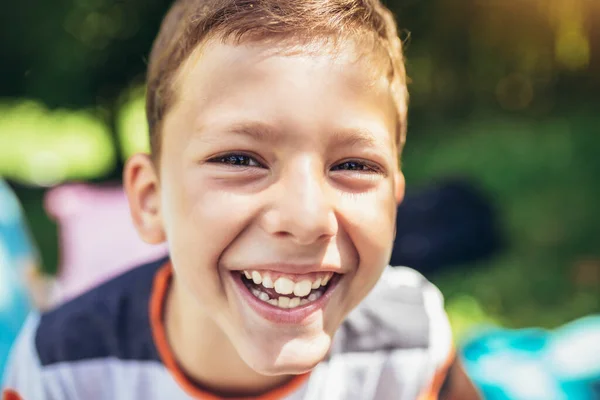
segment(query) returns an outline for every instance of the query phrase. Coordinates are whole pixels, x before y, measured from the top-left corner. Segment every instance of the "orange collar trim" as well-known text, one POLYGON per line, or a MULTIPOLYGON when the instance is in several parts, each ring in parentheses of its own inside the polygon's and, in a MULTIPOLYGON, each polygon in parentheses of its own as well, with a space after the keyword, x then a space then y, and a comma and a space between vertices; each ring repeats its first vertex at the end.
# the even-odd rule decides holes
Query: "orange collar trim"
POLYGON ((442 366, 435 373, 429 385, 419 396, 416 400, 437 400, 442 386, 445 380, 448 375, 450 368, 455 361, 457 356, 455 347, 453 347, 447 357, 442 366))
MULTIPOLYGON (((178 364, 170 346, 168 342, 166 332, 163 321, 163 315, 165 302, 172 276, 172 269, 171 262, 167 261, 158 271, 155 276, 152 289, 149 306, 150 316, 150 323, 154 341, 160 357, 164 364, 176 381, 185 392, 194 397, 209 400, 226 400, 201 389, 190 381, 178 364)), ((286 384, 260 396, 247 398, 249 400, 281 400, 300 388, 303 383, 308 379, 310 372, 302 375, 299 375, 286 384)))

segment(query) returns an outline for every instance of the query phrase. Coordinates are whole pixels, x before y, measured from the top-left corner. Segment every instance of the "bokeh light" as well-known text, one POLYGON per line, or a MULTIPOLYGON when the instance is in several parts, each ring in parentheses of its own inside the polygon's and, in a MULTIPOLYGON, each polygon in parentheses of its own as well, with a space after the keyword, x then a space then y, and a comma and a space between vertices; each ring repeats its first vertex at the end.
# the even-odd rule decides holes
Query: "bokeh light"
POLYGON ((145 93, 143 88, 136 88, 125 94, 125 101, 118 111, 117 120, 117 130, 123 159, 127 159, 130 156, 136 153, 149 153, 150 149, 148 126, 145 111, 145 93))
POLYGON ((14 103, 5 103, 0 106, 0 174, 26 183, 44 186, 54 185, 67 180, 92 179, 101 176, 114 168, 116 161, 111 132, 106 123, 90 112, 63 110, 50 111, 38 102, 24 100, 14 103))

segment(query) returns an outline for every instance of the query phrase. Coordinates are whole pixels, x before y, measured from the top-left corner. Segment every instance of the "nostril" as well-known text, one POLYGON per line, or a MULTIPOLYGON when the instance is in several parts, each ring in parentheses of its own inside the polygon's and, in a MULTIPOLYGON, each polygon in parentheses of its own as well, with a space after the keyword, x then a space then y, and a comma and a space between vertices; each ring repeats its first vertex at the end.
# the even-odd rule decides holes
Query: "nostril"
POLYGON ((279 231, 274 233, 275 236, 281 238, 287 238, 292 236, 292 234, 288 232, 284 231, 279 231))

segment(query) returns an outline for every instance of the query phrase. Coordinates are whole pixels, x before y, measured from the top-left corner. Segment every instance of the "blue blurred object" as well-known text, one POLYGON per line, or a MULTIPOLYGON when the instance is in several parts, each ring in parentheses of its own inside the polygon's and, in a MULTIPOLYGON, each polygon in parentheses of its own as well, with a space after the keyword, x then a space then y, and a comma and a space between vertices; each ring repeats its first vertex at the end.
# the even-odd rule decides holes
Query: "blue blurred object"
POLYGON ((12 345, 31 308, 28 292, 24 280, 25 269, 38 261, 38 253, 31 240, 30 234, 25 222, 20 204, 11 189, 4 181, 0 180, 0 381, 1 383, 6 360, 12 345))
POLYGON ((478 335, 467 342, 462 348, 462 358, 468 373, 484 395, 486 400, 600 400, 600 314, 579 319, 552 332, 539 329, 508 330, 504 329, 491 329, 478 335))

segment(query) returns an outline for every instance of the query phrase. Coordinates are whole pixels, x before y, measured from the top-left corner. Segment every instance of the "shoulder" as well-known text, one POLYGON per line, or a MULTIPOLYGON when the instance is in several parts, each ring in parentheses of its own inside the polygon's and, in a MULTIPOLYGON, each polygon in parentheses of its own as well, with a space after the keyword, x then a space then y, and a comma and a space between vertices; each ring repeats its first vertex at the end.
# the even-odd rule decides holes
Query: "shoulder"
POLYGON ((375 387, 380 398, 396 398, 399 388, 404 388, 402 393, 410 393, 399 398, 424 398, 419 396, 437 394, 442 383, 446 377, 449 365, 454 361, 453 339, 448 318, 444 308, 443 297, 439 289, 418 272, 407 267, 388 267, 383 273, 381 279, 371 292, 356 309, 352 311, 336 335, 333 349, 328 368, 333 368, 338 364, 343 364, 346 372, 350 366, 357 371, 364 371, 356 376, 371 376, 371 383, 363 382, 364 386, 375 387))
POLYGON ((41 315, 33 337, 41 366, 102 358, 113 358, 131 360, 153 360, 158 359, 153 343, 149 319, 149 303, 154 277, 158 269, 165 263, 166 258, 133 269, 75 298, 53 310, 41 315))
POLYGON ((12 393, 17 393, 24 399, 107 399, 149 399, 168 398, 181 399, 186 397, 160 360, 153 338, 150 320, 150 307, 155 275, 166 260, 156 262, 138 267, 76 298, 54 310, 41 315, 34 313, 28 319, 12 349, 1 387, 12 393))
POLYGON ((364 351, 419 348, 426 349, 437 347, 441 337, 447 343, 451 344, 451 332, 444 306, 443 297, 437 287, 430 282, 418 272, 406 267, 386 267, 378 283, 371 292, 356 309, 351 312, 342 328, 343 347, 345 351, 364 351))

